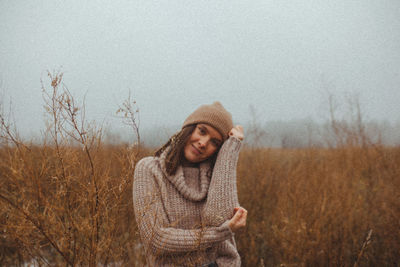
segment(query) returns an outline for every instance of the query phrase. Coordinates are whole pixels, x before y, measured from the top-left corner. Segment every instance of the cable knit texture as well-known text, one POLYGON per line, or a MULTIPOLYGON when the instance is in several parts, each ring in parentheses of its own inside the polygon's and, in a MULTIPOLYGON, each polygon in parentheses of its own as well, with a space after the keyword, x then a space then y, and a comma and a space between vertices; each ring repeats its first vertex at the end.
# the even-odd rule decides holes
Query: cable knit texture
POLYGON ((240 140, 231 136, 220 149, 211 177, 210 166, 209 162, 202 162, 196 167, 185 167, 179 166, 175 175, 168 175, 165 168, 165 157, 167 150, 162 153, 160 157, 145 157, 136 164, 133 188, 133 200, 136 219, 141 237, 146 253, 149 266, 198 266, 215 261, 221 266, 240 266, 240 257, 237 251, 234 236, 228 225, 229 221, 232 217, 234 208, 239 206, 237 194, 236 179, 236 168, 241 144, 240 140))

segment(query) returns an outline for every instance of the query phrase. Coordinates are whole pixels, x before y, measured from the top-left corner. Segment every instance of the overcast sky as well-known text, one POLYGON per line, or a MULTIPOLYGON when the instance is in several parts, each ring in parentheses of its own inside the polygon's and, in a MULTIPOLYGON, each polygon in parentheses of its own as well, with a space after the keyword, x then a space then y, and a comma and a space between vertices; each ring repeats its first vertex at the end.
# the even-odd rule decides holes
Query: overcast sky
POLYGON ((341 97, 347 92, 359 94, 365 118, 399 122, 400 114, 400 0, 344 0, 340 1, 316 0, 267 0, 237 1, 233 0, 191 1, 184 0, 138 1, 28 0, 0 0, 0 94, 4 103, 12 99, 15 118, 20 129, 30 132, 43 127, 43 104, 40 79, 49 84, 45 71, 61 70, 64 74, 64 82, 72 93, 81 101, 85 93, 88 118, 113 124, 113 117, 118 105, 131 91, 139 106, 142 128, 154 125, 179 124, 199 105, 219 100, 233 115, 235 121, 243 123, 250 119, 249 105, 253 105, 259 115, 259 122, 305 118, 319 120, 326 117, 326 89, 341 97))

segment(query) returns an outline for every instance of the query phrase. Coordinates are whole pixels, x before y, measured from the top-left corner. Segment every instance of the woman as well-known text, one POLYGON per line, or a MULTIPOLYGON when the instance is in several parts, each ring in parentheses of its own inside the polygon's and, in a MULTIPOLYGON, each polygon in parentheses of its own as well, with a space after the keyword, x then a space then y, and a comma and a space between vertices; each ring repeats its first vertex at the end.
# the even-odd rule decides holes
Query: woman
POLYGON ((236 169, 239 152, 243 138, 243 128, 239 126, 233 127, 231 115, 218 101, 210 105, 202 105, 190 115, 185 121, 180 132, 171 137, 169 141, 155 153, 155 157, 145 157, 136 164, 133 188, 133 198, 135 214, 141 238, 145 249, 149 266, 240 266, 240 257, 237 251, 233 234, 246 225, 247 211, 239 206, 237 194, 236 179, 236 169))

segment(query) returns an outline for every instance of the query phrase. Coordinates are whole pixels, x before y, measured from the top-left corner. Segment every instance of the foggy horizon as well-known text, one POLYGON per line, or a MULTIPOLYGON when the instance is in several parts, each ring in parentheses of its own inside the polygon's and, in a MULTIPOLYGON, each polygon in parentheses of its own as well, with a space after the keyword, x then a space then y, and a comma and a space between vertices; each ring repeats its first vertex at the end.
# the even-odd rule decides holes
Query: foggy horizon
POLYGON ((141 129, 178 125, 199 105, 220 101, 231 112, 235 123, 248 124, 251 119, 250 105, 258 112, 257 120, 263 126, 269 122, 278 121, 288 122, 306 119, 321 123, 329 119, 328 94, 336 96, 340 116, 345 116, 347 98, 355 96, 359 100, 364 121, 384 121, 397 126, 400 122, 400 3, 394 0, 376 2, 371 0, 334 3, 315 1, 256 1, 245 3, 239 1, 203 2, 165 1, 158 2, 140 1, 17 1, 0 0, 0 97, 6 111, 10 100, 18 130, 26 136, 37 136, 45 127, 41 80, 46 87, 51 86, 46 72, 60 71, 64 74, 63 81, 79 103, 85 99, 87 119, 96 121, 117 132, 122 128, 114 113, 130 91, 139 108, 141 129))

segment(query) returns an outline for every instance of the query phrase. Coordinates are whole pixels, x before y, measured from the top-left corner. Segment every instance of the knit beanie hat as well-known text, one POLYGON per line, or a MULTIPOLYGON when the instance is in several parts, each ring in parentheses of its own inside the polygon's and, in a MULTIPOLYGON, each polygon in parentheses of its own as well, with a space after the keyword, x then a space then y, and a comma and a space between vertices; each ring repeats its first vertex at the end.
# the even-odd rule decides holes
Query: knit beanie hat
POLYGON ((201 123, 205 123, 210 125, 216 129, 222 136, 224 142, 228 137, 229 131, 233 128, 232 115, 224 108, 220 102, 217 101, 210 105, 202 105, 191 114, 187 118, 184 122, 182 128, 191 125, 201 123))

